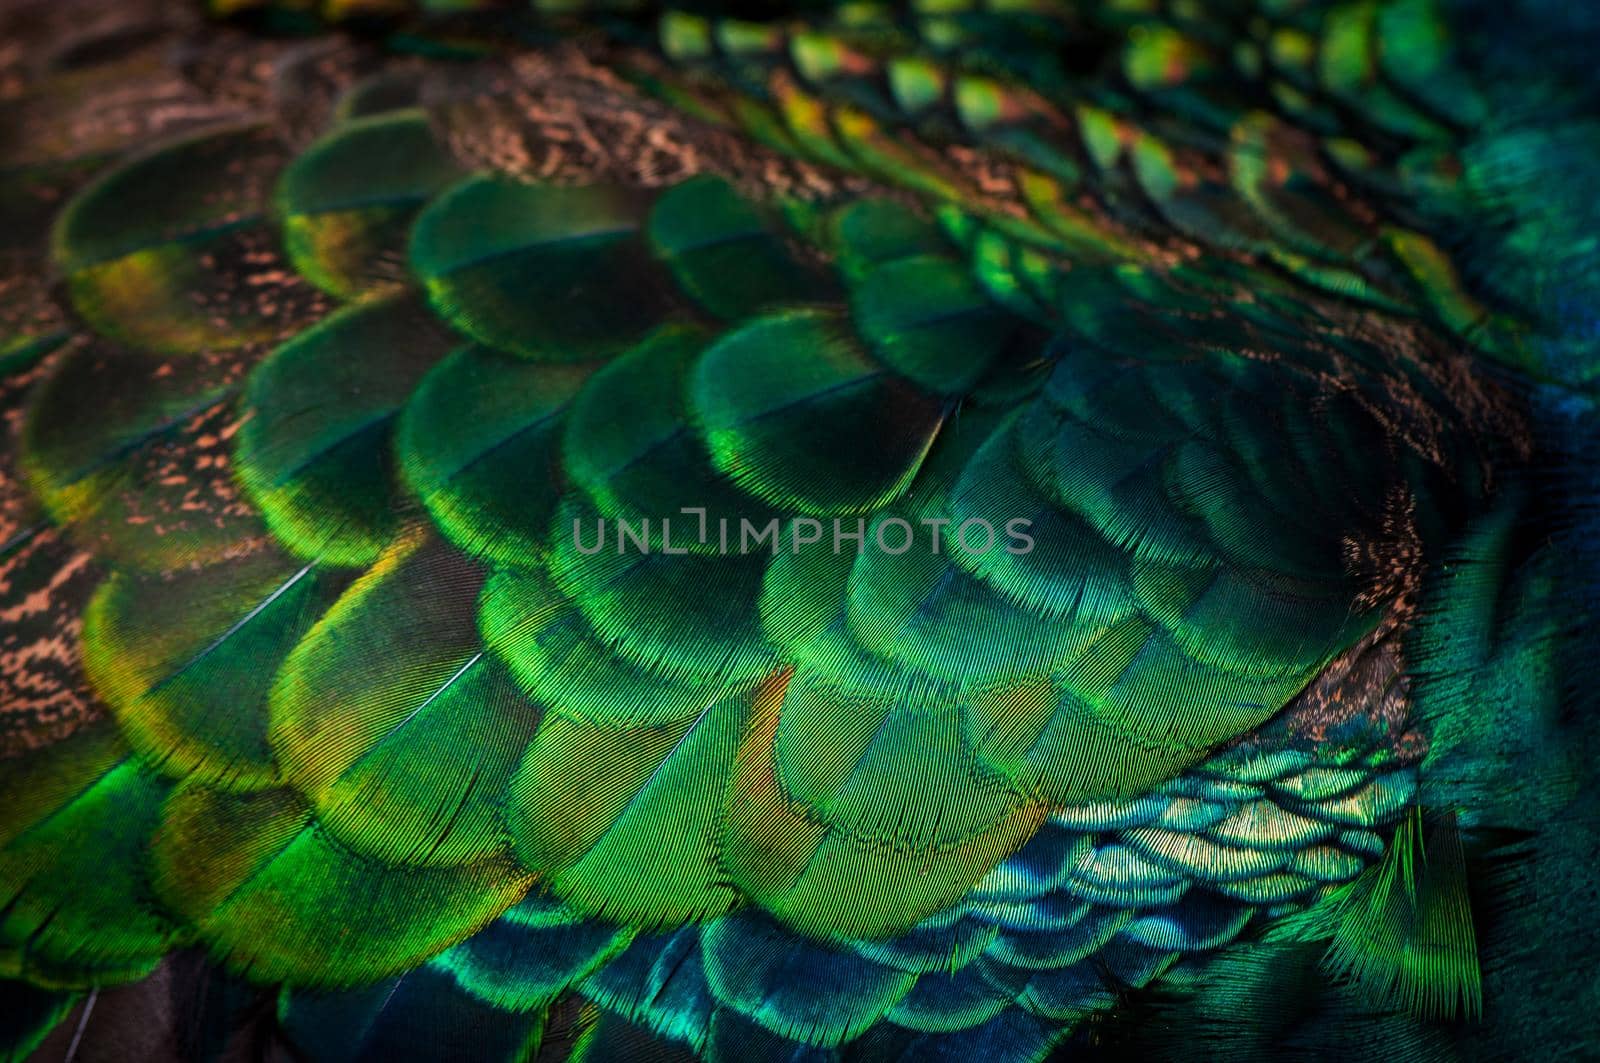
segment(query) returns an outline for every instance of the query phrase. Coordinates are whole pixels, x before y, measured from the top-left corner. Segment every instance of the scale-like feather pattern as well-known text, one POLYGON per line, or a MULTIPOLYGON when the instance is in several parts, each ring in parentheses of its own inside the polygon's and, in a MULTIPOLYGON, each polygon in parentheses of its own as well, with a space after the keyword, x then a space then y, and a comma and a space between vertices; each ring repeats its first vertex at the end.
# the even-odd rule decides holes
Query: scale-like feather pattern
MULTIPOLYGON (((723 1059, 1041 1059, 1072 1037, 1137 1038, 1095 1018, 1159 980, 1205 1035, 1226 1026, 1218 999, 1317 961, 1374 1006, 1476 1011, 1481 982, 1466 876, 1493 828, 1570 815, 1583 761, 1553 755, 1569 700, 1555 664, 1593 579, 1589 555, 1542 533, 1580 523, 1536 474, 1530 454, 1585 454, 1570 307, 1518 272, 1551 219, 1504 205, 1503 153, 1575 158, 1565 134, 1474 133, 1509 95, 1465 69, 1449 18, 1428 0, 1332 5, 854 5, 774 22, 600 11, 612 5, 280 4, 243 4, 278 30, 341 21, 392 50, 235 38, 248 55, 203 42, 179 78, 230 103, 150 144, 43 143, 0 204, 26 221, 0 250, 7 454, 0 463, 0 617, 62 614, 59 657, 108 713, 0 768, 20 797, 0 818, 0 974, 66 990, 138 979, 190 942, 233 976, 280 987, 276 1031, 310 1058, 371 1058, 426 1049, 485 1058, 656 1051, 723 1059), (66 537, 76 580, 12 588, 9 559, 66 537), (1503 800, 1495 753, 1544 781, 1503 800), (47 263, 61 276, 63 302, 10 280, 47 263), (1432 824, 1417 871, 1418 804, 1464 809, 1432 824), (16 208, 36 179, 63 210, 16 208), (1484 716, 1477 682, 1512 707, 1484 716)), ((49 81, 100 61, 92 48, 41 60, 49 81)), ((5 646, 6 690, 38 667, 5 646)))

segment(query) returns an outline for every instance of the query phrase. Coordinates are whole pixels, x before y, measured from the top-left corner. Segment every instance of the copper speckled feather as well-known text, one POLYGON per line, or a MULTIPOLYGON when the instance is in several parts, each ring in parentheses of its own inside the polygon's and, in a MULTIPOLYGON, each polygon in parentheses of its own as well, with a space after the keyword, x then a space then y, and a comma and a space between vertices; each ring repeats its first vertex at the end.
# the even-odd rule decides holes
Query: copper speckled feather
POLYGON ((1599 19, 1535 0, 1493 10, 1476 0, 814 4, 718 4, 11 0, 0 4, 0 1044, 11 1059, 921 1060, 1582 1058, 1595 1051, 1595 610, 1600 146, 1599 19))

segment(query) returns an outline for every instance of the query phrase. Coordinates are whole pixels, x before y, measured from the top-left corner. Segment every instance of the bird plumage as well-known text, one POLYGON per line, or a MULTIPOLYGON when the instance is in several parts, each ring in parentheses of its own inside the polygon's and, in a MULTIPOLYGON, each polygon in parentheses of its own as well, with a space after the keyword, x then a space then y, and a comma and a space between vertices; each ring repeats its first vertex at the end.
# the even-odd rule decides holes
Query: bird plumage
MULTIPOLYGON (((635 5, 385 4, 129 5, 84 28, 85 5, 16 4, 0 90, 11 98, 0 173, 0 395, 8 441, 0 456, 0 953, 13 1055, 148 1044, 151 1055, 364 1058, 1042 1059, 1054 1053, 1479 1055, 1586 1050, 1593 993, 1580 962, 1594 927, 1593 687, 1586 629, 1594 604, 1593 239, 1580 227, 1596 177, 1585 82, 1565 49, 1534 72, 1448 4, 851 4, 751 19, 635 5)), ((1584 32, 1552 15, 1528 42, 1584 32)))

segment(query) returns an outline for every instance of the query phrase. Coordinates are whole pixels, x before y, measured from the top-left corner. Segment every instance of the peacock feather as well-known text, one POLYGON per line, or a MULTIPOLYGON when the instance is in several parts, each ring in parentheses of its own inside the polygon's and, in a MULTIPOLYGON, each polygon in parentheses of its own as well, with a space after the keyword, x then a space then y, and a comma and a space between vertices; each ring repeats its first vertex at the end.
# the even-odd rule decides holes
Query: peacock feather
POLYGON ((0 835, 0 1043, 13 1059, 933 1060, 1582 1058, 1596 1050, 1596 681, 1589 625, 1600 596, 1597 370, 1600 19, 1531 0, 1506 10, 1468 0, 1154 0, 718 5, 486 0, 15 0, 0 7, 0 835))

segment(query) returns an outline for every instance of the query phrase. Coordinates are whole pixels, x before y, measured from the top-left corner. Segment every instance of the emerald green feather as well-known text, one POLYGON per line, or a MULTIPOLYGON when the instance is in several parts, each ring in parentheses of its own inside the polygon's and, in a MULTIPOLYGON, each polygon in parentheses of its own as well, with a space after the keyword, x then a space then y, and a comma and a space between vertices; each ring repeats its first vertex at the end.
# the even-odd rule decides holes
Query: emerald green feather
POLYGON ((648 1054, 654 1055, 661 1063, 691 1063, 698 1058, 689 1045, 670 1040, 664 1041, 647 1028, 627 1021, 613 1011, 604 1011, 596 1023, 585 1030, 575 1043, 569 1059, 572 1063, 599 1063, 619 1059, 640 1058, 648 1054))
POLYGON ((836 264, 847 279, 854 281, 874 266, 912 257, 946 252, 951 249, 934 223, 901 204, 887 199, 865 199, 841 208, 830 217, 831 240, 836 252, 836 264))
POLYGON ((960 843, 992 828, 1022 802, 1004 779, 987 776, 972 758, 962 730, 960 705, 884 676, 878 690, 844 686, 832 677, 809 670, 797 672, 786 689, 773 744, 775 780, 792 800, 804 803, 818 820, 854 838, 871 839, 887 846, 940 848, 960 843), (838 717, 849 712, 851 722, 840 727, 838 717))
POLYGON ((1487 120, 1489 106, 1478 86, 1452 59, 1448 25, 1441 5, 1435 0, 1395 0, 1379 7, 1374 33, 1379 70, 1404 94, 1422 103, 1422 110, 1452 123, 1471 128, 1487 120))
POLYGON ((1162 745, 1175 744, 1197 755, 1231 735, 1243 733, 1272 716, 1309 678, 1308 670, 1296 670, 1280 675, 1258 676, 1205 665, 1186 654, 1168 634, 1152 631, 1142 640, 1138 652, 1124 663, 1111 682, 1096 660, 1093 674, 1070 684, 1074 690, 1094 702, 1098 716, 1136 740, 1162 745))
POLYGON ((768 306, 825 301, 833 293, 818 269, 798 261, 785 244, 782 232, 722 179, 706 176, 683 181, 659 197, 650 212, 646 233, 655 254, 667 263, 678 285, 713 316, 732 322, 768 306))
POLYGON ((102 584, 84 614, 84 667, 93 686, 114 712, 131 745, 149 765, 175 778, 193 777, 224 789, 253 789, 275 781, 277 770, 268 741, 268 694, 276 667, 336 597, 341 582, 309 563, 304 564, 267 552, 223 565, 158 577, 116 573, 102 584))
POLYGON ((1019 321, 999 309, 976 287, 965 269, 955 260, 934 256, 918 256, 891 261, 867 271, 852 287, 852 304, 857 327, 878 360, 934 394, 962 394, 969 390, 996 359, 1004 355, 1017 336, 1019 321))
POLYGON ((458 348, 431 369, 415 389, 400 416, 395 445, 401 474, 446 538, 471 555, 505 566, 533 565, 548 547, 547 537, 562 488, 558 459, 563 426, 574 396, 594 390, 586 384, 593 368, 532 362, 471 344, 458 348))
POLYGON ((1482 1008, 1482 989, 1461 838, 1453 819, 1441 820, 1424 834, 1419 814, 1403 820, 1381 861, 1314 909, 1272 931, 1275 940, 1331 941, 1324 963, 1332 975, 1352 980, 1373 1003, 1396 1003, 1416 1015, 1478 1017, 1482 1008))
POLYGON ((1052 323, 1055 300, 1055 269, 1053 261, 1039 252, 1009 238, 1000 231, 987 229, 977 233, 971 241, 970 262, 962 271, 963 279, 967 270, 989 299, 1018 317, 1044 325, 1052 323))
MULTIPOLYGON (((692 423, 687 394, 689 374, 711 337, 693 327, 665 326, 600 370, 574 399, 561 443, 564 470, 609 527, 608 548, 614 551, 622 520, 656 550, 665 549, 664 535, 672 534, 671 548, 706 553, 721 550, 721 525, 725 520, 736 538, 742 519, 762 527, 771 516, 769 508, 739 488, 714 465, 705 441, 692 423)), ((572 508, 552 527, 556 543, 570 551, 578 531, 571 522, 578 518, 585 546, 593 542, 598 528, 581 508, 572 508)))
POLYGON ((547 868, 551 892, 577 911, 629 925, 655 927, 705 919, 737 905, 739 898, 724 879, 718 855, 726 812, 726 782, 750 714, 752 691, 708 683, 701 695, 701 706, 683 719, 651 725, 617 725, 553 712, 530 744, 512 786, 514 849, 527 865, 547 868))
MULTIPOLYGON (((628 665, 659 676, 746 682, 772 670, 779 661, 761 633, 757 607, 766 560, 760 552, 727 556, 675 556, 666 552, 642 553, 623 543, 621 527, 613 526, 599 550, 592 553, 583 545, 599 526, 597 518, 578 517, 576 506, 559 508, 549 566, 551 582, 574 603, 598 639, 628 665), (718 586, 716 597, 705 595, 706 586, 718 586)), ((681 542, 694 534, 694 521, 690 517, 679 534, 681 542)), ((661 547, 683 550, 667 538, 661 547)))
POLYGON ((23 834, 33 825, 68 805, 85 790, 124 761, 128 752, 127 742, 110 720, 102 719, 44 747, 33 756, 7 758, 0 766, 8 791, 15 796, 0 808, 0 841, 7 843, 23 834))
POLYGON ((1133 607, 1127 559, 1090 524, 1046 498, 1021 471, 1015 420, 1008 420, 995 430, 962 470, 941 513, 948 518, 947 533, 951 558, 965 572, 985 582, 1013 604, 1031 612, 1059 620, 1108 621, 1120 618, 1133 607), (970 539, 973 549, 964 549, 961 529, 971 521, 979 521, 970 539), (983 527, 994 529, 998 542, 984 549, 983 527), (1028 536, 1027 542, 1013 535, 1019 531, 1028 536), (1011 526, 1018 519, 1027 524, 1011 526))
POLYGON ((455 340, 408 295, 403 293, 346 308, 279 348, 252 373, 243 398, 244 419, 234 448, 238 477, 278 538, 298 557, 336 565, 358 566, 373 563, 397 530, 397 485, 394 478, 392 434, 395 419, 423 375, 451 349, 455 340), (329 403, 329 391, 341 399, 329 403))
POLYGON ((340 125, 289 163, 277 185, 275 207, 282 221, 286 254, 297 270, 312 283, 335 297, 349 299, 379 286, 403 281, 406 244, 413 215, 431 198, 462 175, 434 137, 425 111, 407 108, 357 118, 340 125))
MULTIPOLYGON (((1105 796, 1130 795, 1158 779, 1169 777, 1196 759, 1195 752, 1175 743, 1146 739, 1097 708, 1078 688, 1087 684, 1070 671, 1061 678, 1022 682, 977 694, 965 705, 964 720, 973 754, 986 770, 1011 780, 1018 789, 1054 804, 1105 796)), ((1131 623, 1112 628, 1076 662, 1077 668, 1101 655, 1116 661, 1127 658, 1123 645, 1144 633, 1131 623)))
POLYGON ((508 666, 520 687, 546 709, 608 727, 654 726, 687 719, 700 709, 704 695, 703 676, 654 670, 623 658, 601 638, 577 607, 541 573, 502 571, 492 576, 485 585, 478 619, 485 644, 508 666))
POLYGON ((479 641, 475 614, 480 576, 467 562, 420 532, 405 533, 305 636, 284 663, 272 687, 270 739, 286 781, 304 795, 327 834, 355 852, 391 863, 430 866, 458 865, 492 856, 504 845, 504 791, 521 750, 537 726, 539 710, 519 694, 479 641))
POLYGON ((145 871, 145 854, 170 785, 142 768, 134 759, 116 757, 118 742, 107 743, 104 726, 67 739, 41 755, 31 771, 53 776, 47 784, 24 791, 23 807, 12 809, 5 824, 6 842, 0 860, 0 972, 48 986, 133 981, 150 973, 179 938, 180 928, 154 898, 145 871))
POLYGON ((1337 578, 1314 584, 1268 571, 1224 566, 1209 570, 1180 569, 1142 561, 1133 565, 1133 583, 1144 611, 1170 631, 1178 647, 1201 664, 1238 671, 1276 675, 1291 673, 1305 676, 1351 638, 1352 632, 1365 630, 1347 614, 1348 590, 1337 578))
POLYGON ((752 494, 774 506, 822 514, 860 513, 878 507, 905 490, 940 426, 944 411, 935 400, 873 365, 836 315, 809 309, 765 316, 722 337, 703 354, 690 374, 690 407, 707 440, 715 466, 752 494))
POLYGON ((431 306, 452 326, 484 344, 541 361, 581 362, 610 357, 634 342, 672 310, 667 281, 644 248, 645 200, 638 193, 607 186, 569 187, 527 184, 504 178, 473 177, 456 185, 426 207, 412 229, 409 264, 426 289, 431 306), (627 293, 621 300, 588 297, 599 290, 627 293))
POLYGON ((1093 634, 1104 620, 1096 616, 1082 624, 1065 623, 1017 607, 955 564, 948 546, 936 554, 931 550, 931 534, 919 547, 896 554, 880 549, 875 529, 872 547, 855 559, 839 600, 844 626, 853 640, 887 666, 912 668, 959 688, 1049 670, 1093 634))
POLYGON ((163 827, 152 850, 153 875, 161 898, 198 931, 215 957, 232 969, 264 981, 289 981, 309 987, 359 985, 408 970, 477 930, 520 897, 530 883, 528 874, 500 855, 450 867, 396 867, 357 855, 337 843, 316 824, 305 804, 291 791, 274 789, 240 796, 188 785, 175 791, 163 812, 163 827), (336 938, 325 932, 329 924, 342 928, 336 938))
POLYGON ((1163 480, 1166 447, 1126 442, 1099 432, 1068 416, 1055 415, 1041 406, 1024 412, 1017 427, 1020 461, 1028 478, 1049 498, 1090 525, 1110 544, 1135 556, 1180 565, 1214 564, 1218 558, 1201 523, 1167 497, 1163 480))
MULTIPOLYGON (((908 859, 884 861, 880 855, 894 846, 893 816, 883 807, 871 812, 875 788, 887 783, 903 794, 907 779, 884 780, 875 769, 852 778, 847 764, 841 781, 832 756, 815 767, 833 769, 833 784, 844 801, 837 824, 819 822, 792 798, 780 774, 782 768, 774 742, 786 689, 779 687, 767 705, 759 705, 755 723, 744 738, 734 770, 721 864, 735 885, 785 924, 816 936, 877 937, 904 930, 923 917, 950 904, 1036 828, 1042 813, 1036 805, 998 801, 994 785, 979 790, 976 804, 963 810, 965 831, 948 830, 945 845, 921 844, 901 851, 908 859), (852 820, 877 824, 884 832, 877 837, 854 828, 852 820)), ((954 812, 964 800, 941 782, 936 797, 917 796, 917 806, 925 815, 944 804, 954 812)), ((941 781, 963 771, 965 762, 944 760, 940 765, 941 781)), ((910 729, 894 735, 899 740, 917 740, 917 720, 905 718, 910 729)), ((843 711, 833 714, 836 723, 873 717, 843 711)), ((840 698, 832 704, 847 711, 851 702, 840 698)), ((892 758, 892 743, 880 748, 884 758, 892 758)), ((929 719, 923 726, 937 728, 942 721, 929 719)), ((947 751, 948 739, 932 748, 947 751)))

